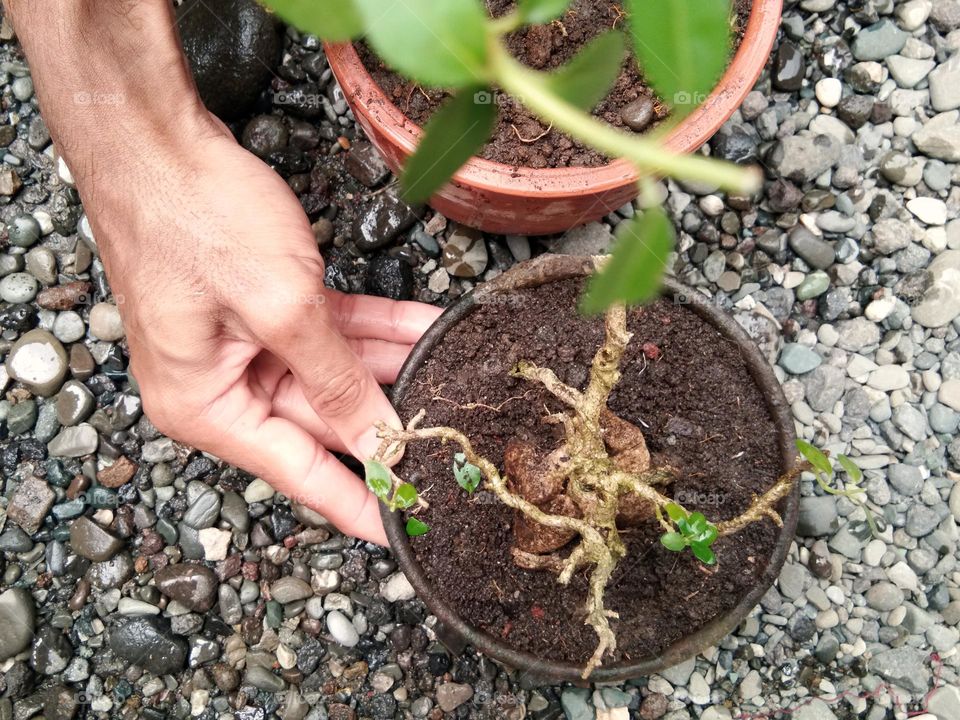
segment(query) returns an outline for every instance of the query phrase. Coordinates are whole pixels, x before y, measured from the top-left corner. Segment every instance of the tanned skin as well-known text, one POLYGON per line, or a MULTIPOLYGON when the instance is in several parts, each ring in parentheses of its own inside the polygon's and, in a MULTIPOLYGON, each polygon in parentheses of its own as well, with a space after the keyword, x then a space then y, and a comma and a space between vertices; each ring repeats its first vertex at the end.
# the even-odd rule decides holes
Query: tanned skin
POLYGON ((181 49, 170 0, 5 0, 5 9, 27 56, 43 116, 57 149, 72 172, 126 329, 132 371, 138 382, 147 415, 162 432, 260 476, 284 494, 319 511, 348 534, 386 544, 376 500, 333 453, 345 452, 364 459, 378 450, 376 421, 400 428, 399 420, 377 383, 391 383, 413 345, 439 312, 427 305, 336 293, 323 287, 323 262, 308 220, 297 199, 281 177, 238 144, 226 128, 203 108, 181 49))

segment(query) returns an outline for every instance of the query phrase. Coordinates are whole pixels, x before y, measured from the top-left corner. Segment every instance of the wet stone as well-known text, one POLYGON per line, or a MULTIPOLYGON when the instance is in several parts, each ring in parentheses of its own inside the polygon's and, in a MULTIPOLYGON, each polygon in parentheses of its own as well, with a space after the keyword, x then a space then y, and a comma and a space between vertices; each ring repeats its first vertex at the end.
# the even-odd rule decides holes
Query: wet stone
POLYGON ((29 477, 20 484, 14 492, 7 508, 7 518, 18 525, 28 534, 33 534, 39 529, 47 513, 53 505, 56 496, 46 483, 34 477, 29 477))
POLYGON ((108 635, 108 644, 113 653, 126 662, 147 669, 152 673, 160 675, 182 670, 186 665, 188 646, 186 641, 172 633, 169 622, 164 618, 157 616, 141 616, 121 619, 113 624, 108 635))
POLYGON ((218 579, 213 571, 203 565, 188 563, 182 563, 166 566, 155 573, 155 583, 161 593, 191 610, 198 612, 206 612, 212 608, 217 598, 218 579))
POLYGON ((92 561, 99 562, 108 560, 118 553, 124 546, 124 541, 116 537, 87 517, 78 517, 70 526, 70 545, 77 554, 92 561))

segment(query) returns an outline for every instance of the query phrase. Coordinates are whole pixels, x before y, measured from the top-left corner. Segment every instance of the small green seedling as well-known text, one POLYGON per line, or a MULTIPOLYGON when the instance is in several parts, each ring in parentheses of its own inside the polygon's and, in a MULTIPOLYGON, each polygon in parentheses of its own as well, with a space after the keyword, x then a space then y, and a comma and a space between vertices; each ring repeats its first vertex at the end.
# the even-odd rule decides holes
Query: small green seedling
POLYGON ((416 488, 412 484, 400 481, 384 464, 374 460, 369 460, 364 462, 366 484, 369 490, 392 510, 403 509, 408 509, 417 503, 419 498, 416 488))
POLYGON ((841 454, 837 456, 837 462, 846 474, 848 482, 842 483, 840 488, 834 486, 833 482, 835 473, 833 465, 828 455, 805 440, 797 439, 796 446, 801 455, 809 464, 819 486, 828 494, 845 497, 864 510, 867 523, 874 537, 880 533, 876 518, 866 502, 866 491, 860 486, 863 479, 862 470, 851 460, 846 456, 841 454))
POLYGON ((407 535, 411 537, 421 536, 427 533, 430 529, 428 525, 422 521, 414 517, 410 517, 407 521, 405 528, 407 535))
POLYGON ((668 503, 664 508, 677 531, 673 532, 666 532, 660 539, 663 546, 674 552, 682 552, 685 548, 689 547, 696 558, 706 565, 716 565, 716 557, 711 547, 718 537, 718 528, 706 519, 702 513, 698 512, 691 513, 676 503, 668 503))
POLYGON ((456 480, 459 486, 465 490, 468 494, 472 494, 480 484, 482 478, 480 469, 476 466, 468 462, 464 453, 460 452, 454 455, 453 472, 456 480))

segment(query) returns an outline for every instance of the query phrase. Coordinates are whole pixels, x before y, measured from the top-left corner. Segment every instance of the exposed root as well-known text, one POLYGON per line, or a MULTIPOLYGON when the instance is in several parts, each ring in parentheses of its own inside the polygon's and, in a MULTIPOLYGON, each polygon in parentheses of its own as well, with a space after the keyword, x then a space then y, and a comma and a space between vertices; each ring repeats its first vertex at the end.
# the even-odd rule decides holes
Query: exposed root
MULTIPOLYGON (((545 457, 537 456, 532 444, 513 442, 506 447, 503 475, 491 461, 476 453, 468 437, 451 427, 419 428, 426 411, 421 410, 401 431, 379 423, 380 448, 377 458, 388 458, 404 449, 408 441, 436 439, 457 444, 468 462, 479 469, 487 489, 518 514, 512 558, 520 568, 555 572, 559 583, 566 586, 580 569, 591 567, 584 622, 598 635, 597 647, 583 669, 584 680, 616 649, 616 638, 609 621, 619 616, 604 606, 604 592, 614 571, 626 552, 617 523, 627 527, 654 517, 667 533, 675 529, 662 510, 673 501, 662 490, 676 479, 679 473, 664 462, 654 467, 641 430, 613 414, 606 405, 610 394, 620 379, 620 364, 631 337, 626 324, 627 313, 624 306, 615 306, 607 312, 605 339, 593 358, 587 386, 582 392, 563 383, 553 371, 523 360, 517 363, 510 374, 540 385, 567 407, 565 412, 548 414, 543 421, 563 425, 565 438, 560 447, 545 457), (566 558, 557 552, 577 538, 566 558)), ((736 533, 748 524, 768 518, 779 525, 783 523, 774 506, 790 492, 807 463, 800 463, 765 492, 740 516, 716 524, 720 536, 736 533)), ((488 407, 477 403, 461 407, 488 407)))

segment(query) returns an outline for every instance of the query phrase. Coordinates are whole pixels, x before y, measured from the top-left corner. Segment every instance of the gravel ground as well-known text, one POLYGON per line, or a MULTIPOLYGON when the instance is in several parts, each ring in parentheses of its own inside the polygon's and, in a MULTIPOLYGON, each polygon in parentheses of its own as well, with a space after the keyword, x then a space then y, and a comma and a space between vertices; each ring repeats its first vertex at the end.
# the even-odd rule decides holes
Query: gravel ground
MULTIPOLYGON (((622 686, 585 689, 539 686, 472 653, 453 654, 387 551, 338 535, 319 515, 287 503, 262 482, 160 435, 145 416, 128 378, 123 330, 68 172, 57 161, 36 105, 28 68, 7 28, 0 29, 1 147, 0 329, 0 448, 0 718, 141 717, 261 718, 466 717, 722 720, 733 717, 878 720, 926 711, 925 720, 960 720, 958 677, 960 466, 960 171, 960 3, 956 0, 807 0, 789 3, 768 72, 710 146, 714 155, 764 165, 768 178, 759 198, 730 198, 703 187, 663 185, 667 206, 681 232, 675 274, 735 314, 775 364, 802 437, 855 458, 865 470, 869 499, 887 527, 877 539, 868 536, 861 510, 804 482, 801 527, 782 575, 741 629, 695 660, 622 686), (33 378, 32 392, 8 375, 33 378)), ((302 198, 328 262, 326 280, 331 287, 444 304, 523 258, 545 251, 592 254, 609 248, 611 228, 634 207, 549 240, 484 236, 398 203, 387 173, 356 128, 315 39, 286 32, 282 62, 257 102, 234 126, 245 145, 275 166, 302 198)))

